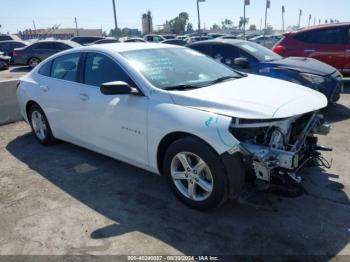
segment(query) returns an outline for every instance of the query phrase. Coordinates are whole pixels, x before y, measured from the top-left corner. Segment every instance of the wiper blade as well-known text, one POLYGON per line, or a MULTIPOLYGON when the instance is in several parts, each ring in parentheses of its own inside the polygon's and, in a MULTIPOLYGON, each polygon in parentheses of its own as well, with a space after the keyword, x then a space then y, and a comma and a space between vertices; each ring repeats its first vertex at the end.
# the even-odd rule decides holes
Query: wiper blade
POLYGON ((186 90, 199 88, 199 86, 192 85, 186 84, 182 84, 184 85, 178 85, 166 87, 165 86, 164 90, 179 90, 181 91, 186 90))
POLYGON ((210 83, 210 84, 214 84, 219 83, 232 79, 238 79, 244 77, 242 76, 243 77, 237 76, 224 76, 226 77, 221 77, 211 82, 210 83))

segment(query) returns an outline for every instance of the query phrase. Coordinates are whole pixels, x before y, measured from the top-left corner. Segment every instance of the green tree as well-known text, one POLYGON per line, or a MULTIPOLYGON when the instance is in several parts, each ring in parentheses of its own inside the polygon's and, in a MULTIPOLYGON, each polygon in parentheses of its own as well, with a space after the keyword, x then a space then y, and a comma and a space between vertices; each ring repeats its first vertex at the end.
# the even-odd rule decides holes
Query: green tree
POLYGON ((194 31, 193 26, 193 24, 192 23, 188 23, 186 27, 186 31, 189 33, 192 33, 194 31))
POLYGON ((222 26, 222 29, 231 29, 233 25, 233 24, 232 20, 228 19, 225 19, 225 20, 221 22, 222 26))
POLYGON ((250 31, 254 31, 258 29, 257 28, 256 25, 252 24, 253 25, 250 25, 249 29, 250 31))
MULTIPOLYGON (((188 22, 189 18, 189 17, 188 13, 184 12, 181 12, 178 16, 171 20, 169 22, 172 33, 179 34, 181 34, 185 32, 186 26, 188 22)), ((193 26, 192 27, 193 29, 193 26)))
POLYGON ((215 24, 214 24, 211 29, 211 30, 216 31, 220 31, 220 29, 221 29, 219 25, 215 24))
POLYGON ((249 22, 249 18, 245 18, 244 20, 244 17, 240 17, 239 24, 239 29, 242 29, 244 24, 248 24, 249 22))

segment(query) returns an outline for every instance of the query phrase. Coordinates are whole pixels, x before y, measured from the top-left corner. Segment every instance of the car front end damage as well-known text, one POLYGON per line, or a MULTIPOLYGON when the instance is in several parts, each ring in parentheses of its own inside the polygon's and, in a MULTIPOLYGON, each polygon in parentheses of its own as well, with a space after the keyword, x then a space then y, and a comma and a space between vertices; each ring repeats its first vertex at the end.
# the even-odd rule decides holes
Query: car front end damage
POLYGON ((320 151, 327 151, 332 149, 322 147, 317 145, 318 140, 315 135, 327 135, 330 131, 330 126, 324 120, 322 115, 317 112, 313 112, 282 119, 243 119, 233 118, 230 128, 231 134, 240 141, 239 149, 242 155, 243 161, 247 169, 253 171, 257 180, 268 182, 290 182, 301 183, 302 179, 298 173, 303 167, 310 166, 321 166, 330 167, 330 163, 321 156, 320 151))

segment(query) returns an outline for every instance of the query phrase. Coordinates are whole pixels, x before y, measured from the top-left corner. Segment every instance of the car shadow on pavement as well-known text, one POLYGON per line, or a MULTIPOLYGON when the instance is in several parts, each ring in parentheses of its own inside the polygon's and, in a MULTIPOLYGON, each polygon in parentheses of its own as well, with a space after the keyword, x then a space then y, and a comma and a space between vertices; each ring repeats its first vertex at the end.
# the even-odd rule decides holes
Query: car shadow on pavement
POLYGON ((10 68, 10 72, 13 73, 29 72, 31 71, 31 67, 30 69, 28 66, 24 66, 22 67, 18 67, 10 68))
MULTIPOLYGON (((11 154, 49 181, 80 202, 115 222, 104 227, 93 229, 90 233, 93 240, 118 241, 117 237, 132 232, 139 232, 157 239, 186 254, 198 254, 223 255, 227 254, 244 255, 321 255, 320 260, 327 260, 340 252, 350 242, 350 202, 341 184, 330 180, 337 177, 318 168, 309 169, 305 173, 305 194, 294 198, 288 198, 278 195, 251 191, 242 203, 230 202, 218 209, 207 212, 199 212, 188 208, 175 199, 167 185, 165 178, 150 173, 129 165, 67 143, 61 143, 52 147, 44 147, 38 144, 30 133, 17 138, 9 143, 6 148, 11 154)), ((156 254, 157 247, 149 246, 146 250, 153 250, 156 254)))
POLYGON ((350 109, 342 104, 337 103, 335 104, 330 104, 326 109, 322 111, 325 117, 325 120, 330 123, 333 123, 343 121, 349 119, 350 119, 350 109))

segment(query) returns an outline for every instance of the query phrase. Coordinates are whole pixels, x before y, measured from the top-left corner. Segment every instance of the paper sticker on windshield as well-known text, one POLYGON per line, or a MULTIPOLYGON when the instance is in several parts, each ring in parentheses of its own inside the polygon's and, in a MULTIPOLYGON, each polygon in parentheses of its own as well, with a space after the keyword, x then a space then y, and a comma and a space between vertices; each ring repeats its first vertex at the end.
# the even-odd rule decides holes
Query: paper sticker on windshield
POLYGON ((187 52, 193 55, 198 56, 205 56, 205 55, 190 49, 185 49, 185 52, 187 52))
POLYGON ((258 51, 253 47, 249 45, 245 44, 244 43, 241 47, 249 51, 254 53, 258 51))

